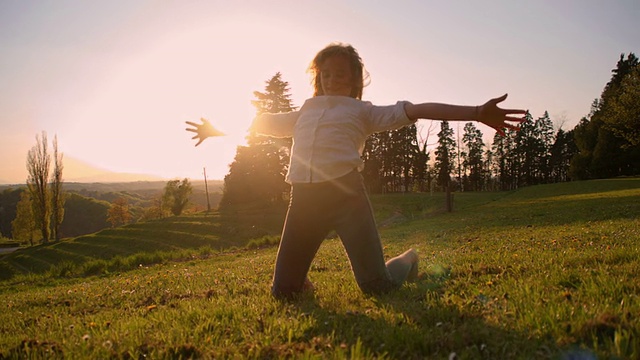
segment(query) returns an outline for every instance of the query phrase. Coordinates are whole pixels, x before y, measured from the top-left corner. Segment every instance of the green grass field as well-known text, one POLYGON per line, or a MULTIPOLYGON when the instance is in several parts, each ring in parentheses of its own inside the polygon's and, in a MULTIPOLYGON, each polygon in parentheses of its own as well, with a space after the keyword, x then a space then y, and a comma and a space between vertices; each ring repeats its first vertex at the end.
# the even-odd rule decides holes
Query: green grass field
POLYGON ((334 358, 447 359, 455 353, 459 359, 640 359, 640 178, 616 179, 534 186, 506 193, 455 193, 455 212, 443 213, 443 196, 426 194, 375 196, 373 200, 386 254, 389 258, 413 246, 421 256, 421 279, 392 293, 376 297, 364 296, 357 287, 339 239, 328 239, 321 248, 309 274, 317 291, 294 302, 279 302, 270 296, 269 287, 284 208, 266 209, 241 209, 224 214, 197 214, 137 224, 0 256, 0 305, 0 358, 334 358))

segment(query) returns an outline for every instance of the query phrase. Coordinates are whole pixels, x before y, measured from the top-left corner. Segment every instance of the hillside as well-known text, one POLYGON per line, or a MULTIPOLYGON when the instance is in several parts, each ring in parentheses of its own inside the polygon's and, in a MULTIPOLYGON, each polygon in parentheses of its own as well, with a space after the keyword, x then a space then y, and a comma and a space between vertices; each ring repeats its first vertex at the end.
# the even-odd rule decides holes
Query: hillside
MULTIPOLYGON (((162 194, 167 181, 135 181, 134 182, 90 183, 65 182, 62 189, 68 194, 65 204, 65 214, 61 229, 62 238, 74 237, 95 232, 109 227, 107 220, 107 211, 113 201, 121 196, 128 200, 133 219, 137 220, 144 212, 146 208, 151 207, 162 194)), ((222 196, 223 181, 217 180, 211 180, 207 181, 209 195, 208 200, 203 179, 191 181, 193 192, 189 198, 190 203, 184 211, 189 212, 206 210, 209 205, 213 210, 217 207, 222 196)), ((12 222, 15 218, 17 205, 20 199, 20 194, 25 187, 24 185, 0 185, 0 236, 12 238, 12 222)))
POLYGON ((413 246, 421 256, 421 279, 385 296, 369 297, 359 292, 340 242, 330 238, 322 246, 308 276, 316 285, 316 293, 292 303, 281 303, 270 297, 269 288, 277 237, 284 210, 240 209, 230 214, 199 214, 115 229, 45 247, 23 251, 21 255, 34 261, 22 263, 9 255, 0 258, 5 267, 29 263, 43 275, 20 275, 0 283, 0 301, 8 306, 0 316, 1 329, 5 335, 0 341, 0 357, 21 357, 46 353, 79 358, 132 357, 169 358, 439 358, 477 359, 632 358, 640 357, 640 316, 638 259, 640 255, 640 178, 623 178, 617 179, 534 186, 510 192, 455 194, 455 212, 441 212, 442 199, 428 194, 379 196, 372 197, 387 257, 413 246), (39 263, 59 261, 56 267, 39 263))

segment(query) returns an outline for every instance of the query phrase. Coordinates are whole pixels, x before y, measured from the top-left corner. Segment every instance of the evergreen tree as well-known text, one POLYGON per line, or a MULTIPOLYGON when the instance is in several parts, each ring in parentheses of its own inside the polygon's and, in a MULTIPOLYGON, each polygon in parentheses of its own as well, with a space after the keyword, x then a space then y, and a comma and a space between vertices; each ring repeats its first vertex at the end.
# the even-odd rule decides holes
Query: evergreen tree
POLYGON ((516 133, 515 140, 515 164, 518 166, 514 169, 516 175, 517 183, 517 187, 536 184, 537 167, 539 162, 540 145, 538 137, 536 135, 536 126, 530 113, 525 114, 525 120, 520 126, 520 130, 516 133))
POLYGON ((474 123, 470 122, 465 124, 463 138, 463 142, 467 150, 465 151, 464 168, 468 173, 465 172, 468 178, 465 189, 468 189, 472 191, 480 191, 483 187, 484 173, 483 154, 484 148, 483 135, 481 131, 475 127, 474 123))
POLYGON ((571 160, 577 152, 577 148, 574 141, 573 131, 566 132, 559 128, 555 136, 555 140, 551 147, 549 160, 550 172, 550 176, 549 180, 552 182, 564 182, 570 179, 569 175, 571 160))
POLYGON ((536 120, 535 125, 535 135, 537 140, 536 154, 533 155, 538 157, 537 166, 536 183, 546 183, 550 181, 552 169, 551 168, 551 149, 555 139, 554 134, 553 123, 547 111, 545 111, 544 115, 536 120))
POLYGON ((453 130, 449 125, 448 121, 441 121, 441 129, 437 136, 438 136, 438 146, 435 152, 436 157, 435 168, 437 172, 437 184, 442 187, 443 191, 447 188, 451 186, 450 181, 450 175, 453 171, 453 163, 452 158, 455 153, 455 141, 453 137, 453 130))
POLYGON ((426 178, 425 172, 427 159, 422 155, 417 136, 417 129, 415 125, 411 125, 402 128, 373 134, 367 139, 363 152, 364 169, 362 173, 366 186, 371 193, 405 192, 412 191, 418 183, 426 178))
POLYGON ((517 189, 519 169, 520 165, 516 150, 516 131, 505 129, 505 137, 496 132, 493 139, 492 146, 493 159, 492 172, 493 176, 497 179, 498 188, 502 190, 510 190, 517 189))
POLYGON ((639 59, 632 53, 625 58, 622 53, 611 78, 605 87, 600 98, 595 101, 591 113, 576 126, 574 134, 578 152, 572 160, 571 169, 571 174, 574 179, 603 178, 624 175, 632 175, 640 172, 640 150, 629 141, 637 138, 638 130, 638 112, 637 91, 639 59))
MULTIPOLYGON (((284 181, 288 166, 291 143, 291 139, 276 139, 251 133, 247 140, 248 146, 238 146, 234 160, 230 166, 229 172, 225 177, 223 195, 220 204, 221 208, 234 204, 254 202, 268 203, 281 202, 289 187, 284 181)), ((288 82, 283 81, 279 72, 266 82, 265 92, 253 92, 256 99, 252 101, 258 115, 264 113, 275 113, 288 112, 296 109, 291 102, 288 82)))

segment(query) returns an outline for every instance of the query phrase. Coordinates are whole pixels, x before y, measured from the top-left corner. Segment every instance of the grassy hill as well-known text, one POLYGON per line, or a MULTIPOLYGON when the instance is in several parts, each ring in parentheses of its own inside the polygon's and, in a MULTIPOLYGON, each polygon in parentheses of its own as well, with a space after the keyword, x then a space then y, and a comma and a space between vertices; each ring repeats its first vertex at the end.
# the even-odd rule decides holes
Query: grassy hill
POLYGON ((503 193, 456 194, 454 213, 441 212, 443 201, 439 195, 394 195, 373 197, 386 255, 391 257, 412 246, 421 254, 421 279, 385 296, 367 297, 358 290, 340 242, 330 238, 322 246, 309 274, 317 289, 315 293, 290 304, 276 301, 268 293, 276 246, 246 246, 275 243, 285 209, 242 209, 228 214, 199 214, 113 229, 55 244, 28 249, 0 258, 1 271, 13 273, 0 283, 0 303, 7 305, 0 315, 0 357, 148 358, 444 358, 456 353, 459 359, 496 358, 640 358, 640 244, 640 178, 626 178, 536 186, 503 193))

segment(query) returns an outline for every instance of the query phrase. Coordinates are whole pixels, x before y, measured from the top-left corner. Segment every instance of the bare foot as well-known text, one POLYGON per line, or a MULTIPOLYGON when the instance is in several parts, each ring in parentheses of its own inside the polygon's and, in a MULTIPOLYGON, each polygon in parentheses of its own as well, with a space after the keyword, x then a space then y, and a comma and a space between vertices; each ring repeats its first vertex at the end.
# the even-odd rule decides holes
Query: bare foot
POLYGON ((411 259, 412 266, 409 273, 407 277, 407 281, 414 281, 418 279, 418 269, 419 257, 417 253, 414 249, 411 249, 404 253, 407 254, 407 258, 411 259))
POLYGON ((304 279, 306 280, 305 281, 303 285, 302 290, 304 292, 313 292, 315 291, 315 287, 308 277, 304 279))

